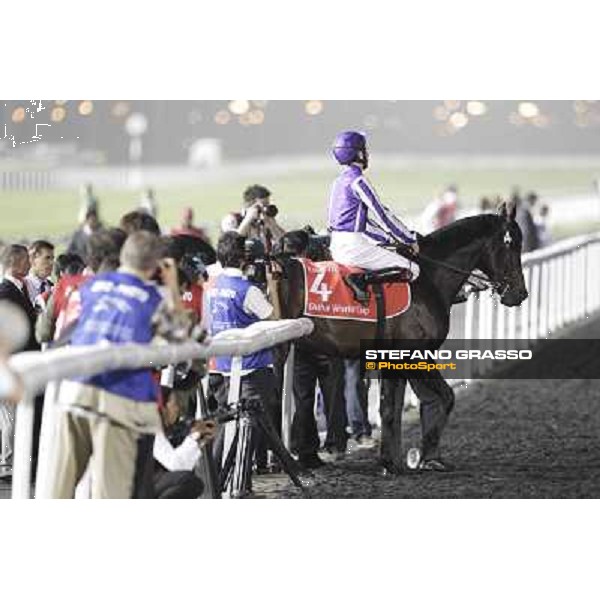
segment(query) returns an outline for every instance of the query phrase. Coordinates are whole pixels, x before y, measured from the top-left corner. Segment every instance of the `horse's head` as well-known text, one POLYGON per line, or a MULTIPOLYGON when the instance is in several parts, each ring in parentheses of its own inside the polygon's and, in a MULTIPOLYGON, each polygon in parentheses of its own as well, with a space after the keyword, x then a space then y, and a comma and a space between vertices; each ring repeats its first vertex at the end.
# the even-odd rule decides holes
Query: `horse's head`
POLYGON ((500 296, 501 303, 507 306, 519 306, 528 296, 522 270, 521 259, 522 233, 515 219, 516 211, 516 205, 503 203, 500 207, 498 225, 485 245, 477 266, 482 271, 494 282, 498 285, 497 290, 500 296))

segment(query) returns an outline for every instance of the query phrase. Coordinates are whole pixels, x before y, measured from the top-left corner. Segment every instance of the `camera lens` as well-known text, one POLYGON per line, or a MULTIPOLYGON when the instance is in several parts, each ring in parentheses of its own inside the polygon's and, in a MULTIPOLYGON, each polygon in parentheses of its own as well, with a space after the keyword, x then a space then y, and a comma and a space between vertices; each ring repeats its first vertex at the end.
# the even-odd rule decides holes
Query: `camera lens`
POLYGON ((278 214, 278 210, 277 206, 270 204, 264 208, 264 212, 266 216, 270 217, 274 217, 278 214))

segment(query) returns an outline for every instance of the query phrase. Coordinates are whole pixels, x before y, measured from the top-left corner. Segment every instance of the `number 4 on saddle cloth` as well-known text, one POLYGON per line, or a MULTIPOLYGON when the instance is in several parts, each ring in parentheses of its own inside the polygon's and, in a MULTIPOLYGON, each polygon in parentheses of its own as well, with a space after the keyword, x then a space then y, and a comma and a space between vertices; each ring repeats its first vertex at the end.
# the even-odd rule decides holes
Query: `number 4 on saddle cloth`
MULTIPOLYGON (((359 268, 349 267, 332 261, 314 262, 304 258, 299 259, 303 266, 305 282, 305 293, 304 314, 309 317, 356 320, 376 323, 381 317, 390 318, 404 313, 410 307, 411 293, 409 282, 399 280, 403 275, 399 269, 369 272, 359 268), (379 300, 380 305, 379 312, 377 293, 367 293, 371 283, 382 289, 383 293, 379 300), (356 282, 361 280, 358 291, 363 294, 359 301, 356 296, 356 282), (394 277, 394 282, 385 282, 387 277, 394 277), (351 280, 355 284, 351 287, 348 280, 352 274, 351 280), (380 311, 383 304, 384 311, 380 311)), ((406 270, 405 279, 410 279, 411 275, 410 271, 406 270)))

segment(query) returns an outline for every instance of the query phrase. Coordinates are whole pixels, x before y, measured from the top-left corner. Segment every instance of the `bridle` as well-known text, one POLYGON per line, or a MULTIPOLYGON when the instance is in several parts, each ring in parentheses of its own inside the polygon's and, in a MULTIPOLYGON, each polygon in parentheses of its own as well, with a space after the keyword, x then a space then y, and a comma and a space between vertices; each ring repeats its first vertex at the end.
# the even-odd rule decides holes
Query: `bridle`
MULTIPOLYGON (((418 264, 423 262, 455 272, 462 275, 471 280, 476 279, 484 286, 481 291, 484 289, 488 289, 501 296, 506 292, 509 286, 508 276, 504 275, 500 280, 491 279, 486 275, 456 267, 446 262, 435 259, 421 253, 416 255, 406 246, 400 245, 391 246, 396 252, 409 260, 418 264)), ((486 248, 489 242, 485 243, 486 248)))
POLYGON ((474 271, 470 272, 459 268, 444 262, 433 259, 425 255, 419 254, 417 258, 429 263, 458 273, 464 275, 469 279, 476 279, 482 283, 484 287, 483 289, 489 289, 493 292, 501 296, 505 293, 509 285, 507 276, 503 276, 501 280, 496 280, 490 279, 487 275, 478 273, 474 271))

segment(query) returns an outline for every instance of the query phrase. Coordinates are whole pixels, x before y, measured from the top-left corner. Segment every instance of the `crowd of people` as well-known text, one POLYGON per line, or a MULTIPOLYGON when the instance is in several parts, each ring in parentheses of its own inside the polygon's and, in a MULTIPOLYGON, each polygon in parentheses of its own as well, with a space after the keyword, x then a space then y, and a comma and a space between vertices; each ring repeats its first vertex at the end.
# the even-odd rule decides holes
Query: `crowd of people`
MULTIPOLYGON (((551 245, 553 241, 549 225, 549 216, 550 210, 548 204, 540 204, 538 193, 531 191, 523 196, 519 188, 514 187, 510 195, 510 199, 517 207, 517 219, 523 235, 522 253, 528 252, 551 245)), ((450 185, 445 189, 428 204, 421 215, 421 227, 424 234, 430 233, 451 224, 459 217, 461 206, 456 185, 450 185)), ((504 200, 500 197, 481 196, 476 212, 479 214, 495 213, 504 200)), ((470 214, 468 210, 464 214, 470 214)))
MULTIPOLYGON (((204 229, 195 225, 192 208, 185 209, 180 227, 164 233, 157 222, 158 206, 153 190, 146 190, 137 209, 123 215, 117 227, 105 226, 100 217, 100 204, 91 186, 85 186, 77 228, 64 253, 55 256, 55 245, 44 239, 27 245, 9 244, 1 252, 0 310, 19 310, 25 317, 28 333, 19 341, 0 342, 0 395, 13 400, 18 397, 19 381, 5 366, 6 353, 16 350, 38 350, 63 346, 92 346, 101 343, 148 343, 157 338, 169 341, 200 340, 231 328, 244 328, 260 320, 280 318, 271 278, 248 276, 258 244, 261 254, 282 253, 319 260, 332 259, 367 268, 382 268, 417 278, 418 266, 370 242, 358 244, 360 212, 346 223, 343 218, 354 195, 376 216, 380 234, 364 223, 367 235, 395 234, 418 253, 417 237, 382 205, 362 172, 369 160, 364 144, 359 157, 335 154, 340 164, 349 165, 332 188, 332 205, 343 207, 330 213, 331 244, 310 244, 315 232, 309 229, 287 233, 278 221, 278 211, 265 185, 251 185, 243 193, 241 210, 224 216, 215 250, 204 229)), ((62 382, 58 405, 56 446, 49 475, 47 494, 52 497, 126 498, 130 497, 193 498, 201 496, 204 485, 197 469, 201 454, 208 446, 218 466, 223 462, 224 433, 214 420, 199 417, 196 392, 200 381, 205 375, 209 399, 217 410, 227 408, 232 358, 222 357, 207 362, 173 365, 161 373, 149 369, 114 371, 62 382)), ((300 347, 295 356, 293 388, 295 403, 291 448, 301 468, 315 469, 345 456, 350 445, 368 448, 374 445, 368 414, 368 389, 357 361, 304 352, 300 347), (326 431, 320 436, 315 412, 323 415, 326 431)), ((267 349, 242 357, 241 397, 259 411, 279 436, 281 420, 282 361, 277 359, 277 349, 267 349)), ((530 251, 550 242, 546 207, 537 208, 537 196, 532 192, 522 199, 516 190, 517 218, 523 232, 523 251, 530 251)), ((451 185, 426 212, 432 231, 454 221, 459 205, 457 188, 451 185)), ((277 472, 282 468, 258 427, 252 434, 253 470, 258 474, 277 472)), ((10 461, 14 412, 3 402, 3 456, 10 461)), ((35 398, 33 478, 35 474, 44 397, 35 398)), ((494 203, 483 197, 480 212, 494 211, 494 203)), ((357 149, 349 137, 340 150, 357 149)))
MULTIPOLYGON (((37 240, 28 245, 10 244, 2 248, 0 298, 6 307, 26 317, 27 336, 20 341, 0 345, 4 357, 11 351, 127 342, 147 343, 158 337, 173 341, 215 334, 230 327, 244 327, 256 321, 277 317, 264 287, 245 278, 248 239, 257 239, 267 250, 277 246, 292 254, 307 255, 310 235, 306 232, 286 233, 278 221, 268 188, 255 184, 244 191, 241 211, 227 216, 215 252, 202 229, 194 226, 192 209, 186 209, 181 226, 163 235, 156 218, 142 207, 123 215, 117 227, 106 226, 100 219, 100 203, 88 186, 80 225, 61 255, 48 240, 37 240), (218 277, 219 287, 210 285, 218 277)), ((62 498, 83 494, 92 497, 199 497, 203 487, 196 468, 201 450, 209 441, 218 464, 222 457, 223 430, 210 420, 198 419, 194 390, 202 376, 208 374, 208 390, 217 407, 226 404, 231 361, 224 358, 205 364, 173 365, 176 374, 171 382, 149 370, 113 372, 61 383, 56 442, 47 495, 62 498)), ((360 378, 358 363, 296 353, 294 386, 297 408, 293 426, 293 450, 302 466, 313 468, 344 456, 351 436, 358 445, 372 445, 366 406, 366 389, 360 378), (322 449, 315 418, 316 404, 326 418, 327 430, 322 449)), ((242 397, 255 400, 278 432, 279 428, 282 373, 270 349, 243 358, 242 397)), ((18 398, 18 379, 3 367, 0 391, 7 414, 2 418, 4 459, 10 465, 15 411, 9 401, 18 398)), ((254 444, 254 472, 264 474, 281 469, 258 434, 254 444)), ((32 477, 35 473, 44 397, 36 397, 32 477)))

